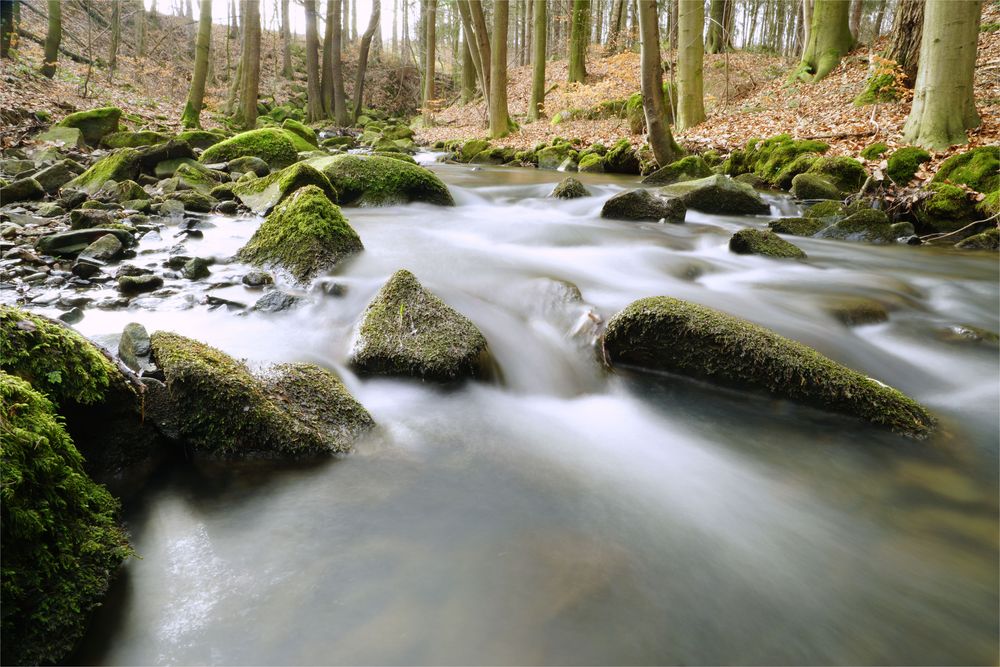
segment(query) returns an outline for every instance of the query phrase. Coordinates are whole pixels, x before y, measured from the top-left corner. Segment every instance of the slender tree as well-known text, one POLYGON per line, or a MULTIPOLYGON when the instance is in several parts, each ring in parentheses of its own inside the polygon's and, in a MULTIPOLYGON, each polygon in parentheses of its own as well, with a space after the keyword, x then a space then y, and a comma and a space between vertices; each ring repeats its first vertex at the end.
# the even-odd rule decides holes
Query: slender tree
POLYGON ((470 50, 468 33, 463 29, 462 33, 461 48, 462 55, 461 72, 461 100, 463 104, 468 104, 474 98, 475 94, 477 75, 476 69, 471 50, 470 50))
POLYGON ((121 35, 121 8, 122 0, 112 0, 111 4, 112 10, 110 25, 111 38, 110 42, 108 66, 108 79, 111 81, 117 68, 117 61, 121 35))
POLYGON ((305 15, 305 56, 307 79, 307 121, 315 122, 324 116, 323 99, 322 99, 319 68, 317 20, 317 13, 316 0, 303 0, 305 15))
POLYGON ((289 0, 281 0, 281 27, 282 49, 282 76, 290 81, 293 77, 293 69, 291 55, 291 36, 289 0))
POLYGON ((0 57, 5 58, 10 57, 10 51, 16 34, 15 19, 14 21, 15 0, 0 0, 0 57))
POLYGON ((571 23, 571 32, 569 52, 568 82, 583 82, 586 78, 586 53, 591 28, 590 23, 590 0, 573 0, 571 23))
POLYGON ((648 141, 658 164, 664 166, 676 160, 682 152, 674 141, 670 128, 665 119, 666 113, 663 97, 657 5, 656 0, 638 0, 638 17, 640 41, 641 94, 646 121, 648 141))
POLYGON ((849 24, 850 0, 814 0, 812 23, 807 44, 800 64, 795 76, 806 81, 818 81, 825 77, 840 63, 841 57, 849 51, 853 44, 849 24))
POLYGON ((456 0, 464 33, 468 37, 467 41, 484 99, 489 107, 490 81, 490 40, 488 31, 486 27, 480 0, 456 0))
POLYGON ((917 71, 920 60, 922 36, 924 22, 925 0, 899 0, 888 46, 885 56, 900 66, 905 74, 908 87, 913 87, 917 75, 917 71))
POLYGON ((326 18, 326 28, 323 53, 322 99, 324 113, 342 126, 348 123, 344 83, 342 58, 344 5, 341 0, 328 0, 326 18))
POLYGON ((860 42, 860 29, 863 10, 863 0, 852 0, 849 23, 850 32, 854 42, 860 42))
POLYGON ((434 122, 430 106, 435 97, 435 56, 437 12, 437 0, 424 0, 425 54, 424 82, 422 99, 423 107, 423 120, 426 125, 430 125, 434 122))
POLYGON ((507 99, 507 40, 509 12, 509 3, 500 1, 495 4, 493 11, 493 29, 491 51, 490 72, 489 120, 490 134, 493 139, 508 135, 511 128, 507 99))
POLYGON ((241 124, 247 129, 253 129, 256 123, 260 73, 260 53, 261 31, 259 8, 259 0, 243 0, 243 7, 243 41, 241 59, 240 101, 236 119, 241 124))
POLYGON ((703 99, 703 44, 702 37, 704 26, 704 4, 702 0, 679 0, 678 35, 677 76, 677 127, 682 130, 695 126, 705 120, 705 113, 703 99))
POLYGON ((358 67, 356 75, 354 90, 354 102, 352 118, 355 122, 360 115, 363 102, 364 81, 368 62, 369 51, 373 38, 379 30, 380 24, 380 0, 372 0, 372 11, 368 27, 362 36, 360 45, 358 67))
POLYGON ((945 150, 950 146, 967 143, 966 130, 976 127, 981 123, 974 101, 974 79, 981 8, 981 0, 926 0, 924 23, 919 66, 911 110, 903 131, 903 139, 912 144, 935 150, 945 150))
POLYGON ((199 23, 196 46, 194 69, 188 98, 181 119, 182 126, 188 128, 195 128, 200 127, 200 115, 203 102, 211 48, 212 13, 211 8, 212 4, 211 0, 201 0, 200 4, 199 23))
POLYGON ((52 78, 55 73, 62 33, 61 8, 61 0, 48 0, 48 30, 44 45, 44 61, 41 68, 41 73, 48 78, 52 78))
MULTIPOLYGON (((707 36, 705 42, 705 51, 709 53, 721 53, 730 47, 729 41, 730 37, 726 28, 727 5, 731 4, 729 0, 711 0, 708 24, 707 36)), ((683 0, 680 0, 680 5, 684 4, 683 0)), ((684 13, 682 8, 679 13, 684 13)))
POLYGON ((536 121, 540 116, 544 102, 545 92, 546 42, 547 3, 543 0, 534 0, 533 7, 533 71, 531 95, 528 111, 528 121, 536 121))

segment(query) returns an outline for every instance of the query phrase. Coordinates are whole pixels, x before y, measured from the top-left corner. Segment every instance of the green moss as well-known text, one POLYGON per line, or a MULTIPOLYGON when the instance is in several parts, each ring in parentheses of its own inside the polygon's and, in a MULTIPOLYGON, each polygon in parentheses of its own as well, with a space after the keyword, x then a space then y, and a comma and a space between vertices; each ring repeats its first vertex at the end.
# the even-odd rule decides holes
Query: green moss
POLYGON ((846 217, 846 213, 842 204, 840 201, 822 201, 807 208, 804 214, 806 218, 826 221, 827 220, 846 217))
POLYGON ((101 140, 101 144, 106 147, 111 148, 138 147, 152 145, 170 140, 171 136, 163 133, 152 131, 147 131, 131 132, 123 131, 121 132, 115 132, 107 135, 101 140))
POLYGON ((996 251, 1000 246, 1000 231, 995 227, 983 232, 969 237, 957 243, 956 247, 961 249, 972 250, 989 250, 996 251))
POLYGON ((900 90, 896 80, 896 76, 890 72, 884 72, 879 74, 869 77, 864 91, 854 99, 854 105, 859 106, 870 105, 872 104, 893 102, 898 100, 900 96, 900 90))
POLYGON ((996 190, 986 195, 984 199, 977 204, 976 209, 979 214, 984 218, 988 218, 995 215, 1000 214, 1000 190, 996 190))
POLYGON ((736 232, 730 240, 728 249, 737 254, 753 254, 776 258, 784 258, 803 259, 807 257, 806 253, 796 246, 780 237, 772 231, 768 231, 749 228, 736 232))
POLYGON ((798 199, 803 201, 816 200, 841 200, 841 191, 824 176, 810 173, 800 173, 793 178, 791 184, 791 194, 798 199))
POLYGON ((888 152, 889 148, 887 144, 881 142, 877 142, 868 146, 860 152, 861 157, 867 160, 877 160, 884 154, 888 152))
POLYGON ((567 177, 560 182, 553 190, 550 196, 555 198, 566 199, 571 199, 589 196, 591 194, 580 181, 572 177, 567 177))
POLYGON ((135 180, 140 172, 140 152, 133 148, 122 148, 114 151, 97 162, 84 172, 66 184, 64 188, 81 190, 93 195, 109 180, 118 181, 135 180))
POLYGON ((806 237, 814 235, 827 226, 826 223, 814 218, 784 218, 767 223, 769 227, 775 233, 806 237))
POLYGON ((823 157, 817 160, 810 168, 807 173, 821 175, 828 179, 844 195, 858 192, 866 180, 868 175, 861 163, 852 158, 840 156, 842 157, 823 157))
POLYGON ((287 269, 299 282, 306 282, 320 272, 331 268, 344 259, 363 250, 363 245, 357 234, 342 215, 340 209, 332 203, 324 191, 312 184, 296 191, 272 211, 250 240, 239 252, 239 259, 258 265, 277 265, 287 269))
POLYGON ((703 158, 697 155, 690 155, 659 169, 642 179, 642 183, 647 184, 665 185, 677 182, 697 179, 712 176, 713 172, 703 158))
POLYGON ((298 121, 291 118, 286 118, 282 123, 281 128, 296 135, 309 144, 311 148, 315 148, 319 146, 317 134, 313 129, 298 121))
POLYGON ((826 228, 819 233, 819 237, 844 240, 869 242, 874 243, 889 243, 894 242, 896 235, 885 212, 873 209, 865 209, 856 212, 826 228))
POLYGON ((610 219, 654 222, 662 220, 672 223, 684 223, 687 207, 679 196, 662 196, 645 189, 636 189, 618 193, 607 200, 602 207, 601 217, 610 219))
POLYGON ((234 193, 245 206, 258 213, 267 213, 279 203, 301 188, 311 184, 317 187, 333 202, 337 201, 338 195, 326 176, 315 168, 306 163, 297 163, 264 177, 235 184, 232 189, 234 193))
POLYGON ((121 110, 116 107, 104 107, 70 114, 57 123, 57 127, 68 127, 80 129, 86 142, 92 145, 97 145, 104 136, 117 131, 119 127, 119 122, 121 115, 121 110))
POLYGON ((888 159, 887 174, 892 181, 898 185, 905 185, 911 181, 922 163, 930 161, 932 156, 925 150, 917 147, 903 147, 893 152, 888 159))
POLYGON ((380 152, 376 151, 371 153, 372 156, 388 158, 415 165, 417 164, 416 160, 411 156, 403 153, 393 152, 380 152))
POLYGON ((176 139, 187 143, 193 148, 206 149, 226 139, 224 134, 217 132, 202 130, 188 130, 177 134, 176 139))
POLYGON ((204 151, 200 158, 201 163, 226 162, 237 157, 254 156, 264 160, 274 169, 284 168, 297 161, 297 148, 288 137, 288 132, 275 128, 265 128, 241 133, 214 145, 204 151))
POLYGON ((582 172, 597 173, 604 172, 603 159, 598 153, 589 153, 581 158, 578 167, 578 171, 582 172))
POLYGON ((0 512, 2 528, 3 664, 57 663, 65 659, 85 631, 89 612, 99 605, 119 564, 132 554, 125 534, 116 521, 118 505, 106 489, 90 480, 83 472, 82 459, 55 413, 53 404, 24 380, 0 371, 0 477, 0 512))
POLYGON ((988 193, 1000 189, 1000 146, 984 146, 948 158, 940 166, 932 181, 934 183, 964 184, 979 192, 988 193))
POLYGON ((914 206, 913 211, 918 222, 924 229, 935 232, 948 232, 956 230, 975 220, 975 205, 970 199, 966 191, 956 186, 944 183, 933 183, 926 189, 932 195, 921 200, 914 206))
POLYGON ((488 353, 486 339, 473 323, 423 287, 412 273, 401 269, 391 277, 371 301, 362 316, 351 354, 351 362, 361 373, 417 377, 432 381, 446 382, 488 374, 491 364, 488 353))
POLYGON ((628 140, 622 138, 610 148, 604 158, 604 166, 606 172, 636 175, 640 174, 641 168, 639 159, 628 140))
POLYGON ((340 205, 369 206, 379 206, 420 201, 443 206, 454 206, 454 201, 446 185, 431 171, 423 167, 384 157, 351 155, 339 155, 311 159, 306 162, 324 173, 338 193, 340 205))
POLYGON ((282 133, 285 137, 294 147, 297 152, 311 152, 317 150, 317 146, 311 143, 300 135, 292 131, 282 128, 274 128, 278 131, 282 133))
POLYGON ((182 203, 185 210, 204 213, 210 212, 216 203, 216 200, 209 195, 196 190, 178 190, 165 196, 165 200, 176 200, 182 203))
POLYGON ((707 307, 668 297, 651 297, 634 302, 610 319, 603 340, 604 356, 614 365, 621 364, 691 376, 731 387, 756 390, 835 412, 851 415, 910 437, 921 438, 928 435, 935 421, 924 408, 900 392, 830 360, 812 349, 750 322, 707 307))
MULTIPOLYGON (((822 154, 828 150, 829 145, 823 142, 814 140, 793 140, 790 135, 782 134, 763 140, 749 140, 742 152, 735 151, 730 155, 727 173, 734 175, 750 171, 773 185, 777 185, 780 173, 783 180, 789 182, 795 174, 786 169, 797 158, 806 154, 822 154)), ((799 167, 804 163, 799 162, 799 167)))
POLYGON ((487 140, 479 139, 474 139, 466 142, 462 145, 461 149, 456 156, 461 162, 470 162, 474 156, 491 147, 487 140))

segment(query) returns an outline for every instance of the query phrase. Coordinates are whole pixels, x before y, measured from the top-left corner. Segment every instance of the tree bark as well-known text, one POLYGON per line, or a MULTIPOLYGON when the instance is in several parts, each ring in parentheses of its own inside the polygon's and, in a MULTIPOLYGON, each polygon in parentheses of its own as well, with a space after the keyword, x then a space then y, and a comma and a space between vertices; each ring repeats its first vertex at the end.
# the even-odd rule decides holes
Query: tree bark
POLYGON ((462 50, 461 79, 461 99, 463 104, 468 104, 474 98, 475 94, 477 75, 473 57, 469 45, 469 36, 463 29, 461 52, 462 50))
POLYGON ((704 25, 704 4, 702 0, 679 0, 679 37, 677 62, 678 70, 677 79, 678 91, 677 128, 683 130, 694 126, 705 120, 705 113, 703 99, 703 44, 702 37, 704 25))
POLYGON ((509 4, 501 0, 495 3, 493 14, 493 27, 490 66, 489 122, 490 128, 490 134, 492 138, 499 138, 509 134, 511 127, 507 99, 507 40, 509 4))
MULTIPOLYGON (((705 43, 705 51, 709 53, 721 53, 728 48, 728 36, 725 29, 726 17, 726 0, 711 0, 710 4, 709 21, 707 36, 705 43)), ((684 10, 680 9, 682 15, 684 10)), ((683 4, 684 0, 679 0, 683 4)))
MULTIPOLYGON (((648 135, 648 141, 658 165, 664 166, 676 160, 681 152, 674 140, 669 125, 665 120, 666 113, 663 97, 659 31, 656 0, 638 0, 638 17, 640 42, 641 94, 648 135)), ((697 42, 701 42, 700 35, 697 42)))
POLYGON ((199 22, 196 45, 194 69, 188 99, 181 117, 181 125, 186 128, 200 128, 200 115, 203 104, 211 47, 212 13, 212 2, 208 0, 201 0, 200 7, 199 22))
POLYGON ((573 0, 571 20, 571 33, 568 59, 569 57, 568 82, 584 82, 587 76, 586 67, 586 56, 590 26, 590 0, 573 0))
POLYGON ((282 50, 282 76, 290 81, 293 77, 293 69, 291 55, 291 31, 289 11, 289 0, 281 0, 281 28, 282 50))
POLYGON ((842 56, 848 52, 853 44, 849 23, 850 0, 814 0, 811 28, 808 41, 798 70, 795 76, 804 80, 813 82, 821 80, 839 65, 842 56))
POLYGON ((620 38, 623 20, 624 9, 624 0, 613 0, 608 26, 608 36, 604 53, 610 55, 618 52, 620 47, 620 38))
POLYGON ((324 116, 324 107, 320 80, 318 46, 317 15, 316 0, 303 0, 305 15, 305 55, 307 78, 307 121, 315 122, 324 116))
POLYGON ((546 31, 547 15, 547 5, 545 0, 534 0, 533 7, 533 69, 532 86, 527 118, 529 122, 536 121, 541 116, 545 93, 545 80, 547 37, 546 31))
POLYGON ((897 63, 902 69, 905 74, 908 87, 912 87, 916 79, 918 66, 920 62, 922 35, 924 23, 925 4, 924 0, 899 0, 893 25, 889 45, 884 57, 897 63))
POLYGON ((851 36, 856 43, 860 41, 860 28, 863 11, 863 0, 852 0, 852 3, 849 23, 851 36))
POLYGON ((424 13, 425 37, 425 59, 424 82, 422 99, 423 107, 423 120, 426 126, 433 124, 433 116, 431 108, 431 104, 435 97, 435 64, 436 22, 437 0, 424 0, 425 4, 424 13))
POLYGON ((355 81, 354 94, 354 105, 352 119, 355 123, 361 112, 363 101, 364 82, 367 68, 369 52, 373 38, 380 26, 380 0, 372 0, 372 11, 369 24, 361 39, 358 68, 355 81))
POLYGON ((14 0, 0 0, 0 57, 5 58, 10 57, 10 50, 13 40, 16 35, 16 31, 14 19, 14 10, 15 4, 14 0))
POLYGON ((464 38, 469 51, 480 87, 483 92, 483 96, 488 106, 489 88, 489 61, 483 61, 483 55, 480 51, 480 43, 473 24, 472 15, 469 0, 457 0, 464 38))
POLYGON ((121 34, 121 6, 122 0, 112 0, 111 33, 111 37, 109 50, 108 71, 108 79, 111 81, 117 68, 117 60, 121 34))
POLYGON ((61 18, 61 0, 48 0, 48 28, 44 48, 44 60, 41 69, 41 73, 48 78, 52 78, 55 73, 62 33, 61 18))
POLYGON ((887 0, 879 0, 876 16, 873 23, 872 36, 872 42, 882 34, 882 23, 883 23, 887 0))
POLYGON ((244 37, 241 57, 242 71, 240 87, 240 102, 236 120, 246 129, 253 129, 256 123, 260 72, 260 49, 261 35, 259 5, 259 0, 244 0, 243 25, 243 31, 244 37))
POLYGON ((967 143, 966 130, 979 126, 980 118, 975 107, 973 86, 981 8, 981 0, 926 0, 923 33, 921 41, 920 60, 911 111, 903 130, 903 139, 908 143, 939 151, 954 145, 967 143))
POLYGON ((340 18, 341 14, 340 5, 341 0, 326 0, 326 10, 324 35, 322 47, 321 82, 320 86, 322 111, 326 118, 334 118, 333 85, 332 62, 334 50, 334 32, 340 30, 340 18))

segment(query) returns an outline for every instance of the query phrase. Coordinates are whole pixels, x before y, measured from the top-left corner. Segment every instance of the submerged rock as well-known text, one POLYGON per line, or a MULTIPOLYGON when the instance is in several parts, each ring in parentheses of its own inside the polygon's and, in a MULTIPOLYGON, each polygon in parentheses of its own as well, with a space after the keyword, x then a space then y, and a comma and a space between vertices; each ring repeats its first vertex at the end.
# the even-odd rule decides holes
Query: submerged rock
POLYGON ((416 277, 407 270, 399 270, 387 281, 368 305, 357 328, 349 360, 360 373, 417 377, 428 381, 447 382, 490 375, 492 363, 485 337, 470 320, 453 309, 420 284, 416 277))
POLYGON ((910 437, 923 438, 930 433, 935 420, 923 407, 900 392, 824 357, 813 349, 750 322, 704 306, 668 297, 651 297, 634 302, 610 319, 603 341, 604 356, 613 365, 627 365, 690 376, 730 387, 758 390, 830 411, 851 415, 910 437))
POLYGON ((818 219, 810 218, 783 218, 768 223, 769 228, 775 233, 806 237, 814 235, 826 227, 827 224, 818 219))
POLYGON ((328 179, 338 194, 338 203, 343 206, 379 206, 413 202, 423 202, 444 206, 454 206, 454 200, 446 185, 430 169, 387 157, 350 155, 345 155, 311 158, 306 163, 322 172, 328 179))
POLYGON ((601 216, 605 218, 624 220, 647 221, 657 221, 662 220, 673 223, 683 223, 686 212, 686 206, 680 198, 662 196, 645 189, 637 189, 623 192, 612 196, 603 206, 601 216))
POLYGON ((857 326, 880 323, 888 320, 889 316, 886 307, 881 303, 873 299, 861 297, 839 297, 829 299, 823 306, 825 311, 847 326, 857 326))
POLYGON ((807 257, 806 253, 793 244, 780 238, 775 232, 748 228, 735 233, 729 242, 729 249, 736 254, 752 254, 778 258, 786 258, 803 259, 807 257))
POLYGON ((580 181, 572 177, 567 177, 557 184, 550 195, 551 197, 563 199, 571 199, 590 196, 590 193, 580 181))
POLYGON ((969 237, 955 244, 956 248, 967 250, 991 250, 996 251, 1000 246, 1000 233, 995 227, 983 232, 969 237))

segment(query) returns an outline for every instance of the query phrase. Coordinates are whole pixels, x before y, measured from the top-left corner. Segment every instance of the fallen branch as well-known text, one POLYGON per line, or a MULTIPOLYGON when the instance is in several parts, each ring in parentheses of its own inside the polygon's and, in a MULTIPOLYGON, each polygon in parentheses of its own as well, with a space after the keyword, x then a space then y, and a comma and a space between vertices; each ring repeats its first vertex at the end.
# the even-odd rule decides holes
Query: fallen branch
POLYGON ((972 227, 986 223, 998 218, 1000 218, 1000 212, 984 219, 972 222, 960 229, 945 233, 935 233, 922 236, 919 237, 922 243, 932 243, 937 242, 965 231, 972 227))
POLYGON ((859 132, 854 132, 832 133, 809 136, 802 138, 811 140, 818 139, 831 139, 854 138, 859 137, 872 136, 878 133, 878 128, 859 132))
MULTIPOLYGON (((60 45, 59 51, 74 61, 79 63, 92 65, 95 64, 91 59, 74 52, 60 45)), ((44 47, 45 40, 21 27, 18 27, 18 34, 23 37, 44 47)))

